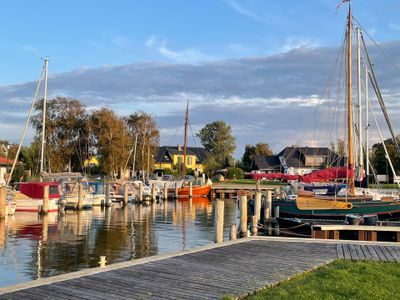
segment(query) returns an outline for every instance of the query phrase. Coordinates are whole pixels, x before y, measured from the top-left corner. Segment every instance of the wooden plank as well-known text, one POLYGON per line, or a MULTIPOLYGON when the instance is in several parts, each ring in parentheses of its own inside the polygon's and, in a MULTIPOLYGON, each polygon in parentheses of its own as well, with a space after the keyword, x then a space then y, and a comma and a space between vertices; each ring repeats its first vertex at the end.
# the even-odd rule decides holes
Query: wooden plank
POLYGON ((343 244, 342 247, 343 245, 344 257, 346 259, 351 259, 350 249, 349 248, 349 244, 343 244))
POLYGON ((346 258, 344 256, 343 245, 341 244, 337 244, 336 248, 337 250, 337 258, 342 259, 346 258))

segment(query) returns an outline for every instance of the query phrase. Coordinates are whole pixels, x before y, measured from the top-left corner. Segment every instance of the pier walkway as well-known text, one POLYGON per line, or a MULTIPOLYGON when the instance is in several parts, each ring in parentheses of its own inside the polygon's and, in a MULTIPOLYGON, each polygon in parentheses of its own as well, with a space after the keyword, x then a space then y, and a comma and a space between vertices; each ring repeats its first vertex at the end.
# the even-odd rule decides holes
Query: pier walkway
POLYGON ((400 245, 393 243, 383 243, 348 241, 305 239, 273 237, 254 237, 202 247, 173 254, 155 256, 122 263, 113 264, 103 268, 94 268, 58 276, 41 279, 9 287, 0 288, 0 299, 221 299, 224 295, 242 296, 268 285, 272 285, 301 273, 323 265, 339 258, 346 259, 365 259, 400 262, 400 245))

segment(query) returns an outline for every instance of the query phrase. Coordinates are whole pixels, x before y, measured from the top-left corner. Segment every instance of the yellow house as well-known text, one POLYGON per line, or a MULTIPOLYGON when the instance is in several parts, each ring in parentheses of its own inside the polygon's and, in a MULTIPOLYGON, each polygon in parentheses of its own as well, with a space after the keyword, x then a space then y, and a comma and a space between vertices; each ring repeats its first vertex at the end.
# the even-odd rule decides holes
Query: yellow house
POLYGON ((93 157, 90 157, 90 159, 86 159, 84 162, 84 167, 92 167, 97 166, 95 167, 99 166, 99 163, 96 157, 95 156, 91 156, 93 157))
MULTIPOLYGON (((179 145, 175 147, 171 146, 164 146, 160 147, 156 158, 155 165, 155 169, 160 170, 169 169, 174 170, 178 169, 176 168, 183 163, 183 147, 179 145)), ((196 147, 187 147, 186 160, 186 168, 188 169, 197 170, 201 173, 205 172, 204 171, 205 163, 207 156, 204 148, 196 147)))

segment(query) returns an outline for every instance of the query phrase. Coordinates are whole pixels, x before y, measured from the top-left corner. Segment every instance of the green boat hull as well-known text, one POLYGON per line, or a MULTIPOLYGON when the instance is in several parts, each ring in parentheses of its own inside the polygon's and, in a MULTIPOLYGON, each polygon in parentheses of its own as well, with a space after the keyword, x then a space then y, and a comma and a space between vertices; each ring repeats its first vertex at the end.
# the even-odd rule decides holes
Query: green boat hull
POLYGON ((280 216, 310 218, 327 218, 344 219, 346 215, 351 214, 357 214, 362 215, 375 214, 382 218, 394 216, 400 216, 400 202, 385 202, 375 201, 355 202, 351 202, 354 206, 350 209, 335 209, 313 210, 302 210, 298 209, 294 200, 273 200, 273 208, 279 207, 279 212, 280 216))

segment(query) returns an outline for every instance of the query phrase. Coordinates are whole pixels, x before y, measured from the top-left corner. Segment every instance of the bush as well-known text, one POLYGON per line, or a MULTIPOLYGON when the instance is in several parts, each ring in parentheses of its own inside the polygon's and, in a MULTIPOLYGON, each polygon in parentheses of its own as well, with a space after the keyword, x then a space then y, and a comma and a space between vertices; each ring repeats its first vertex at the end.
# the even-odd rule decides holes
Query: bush
POLYGON ((229 167, 231 168, 227 168, 227 176, 226 174, 227 179, 243 179, 244 177, 244 172, 241 168, 237 168, 229 167))

